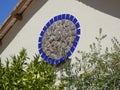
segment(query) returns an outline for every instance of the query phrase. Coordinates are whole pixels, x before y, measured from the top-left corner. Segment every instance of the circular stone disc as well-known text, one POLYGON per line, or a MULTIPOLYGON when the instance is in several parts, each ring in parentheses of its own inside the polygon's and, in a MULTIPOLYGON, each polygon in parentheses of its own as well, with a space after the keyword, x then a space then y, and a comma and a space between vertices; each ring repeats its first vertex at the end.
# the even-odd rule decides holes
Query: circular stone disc
POLYGON ((64 14, 56 16, 49 21, 44 27, 42 32, 40 33, 39 42, 38 46, 40 54, 41 54, 41 57, 49 63, 52 64, 57 64, 63 61, 66 57, 70 57, 75 49, 75 48, 77 45, 79 39, 80 31, 80 26, 76 18, 73 16, 69 14, 64 14))

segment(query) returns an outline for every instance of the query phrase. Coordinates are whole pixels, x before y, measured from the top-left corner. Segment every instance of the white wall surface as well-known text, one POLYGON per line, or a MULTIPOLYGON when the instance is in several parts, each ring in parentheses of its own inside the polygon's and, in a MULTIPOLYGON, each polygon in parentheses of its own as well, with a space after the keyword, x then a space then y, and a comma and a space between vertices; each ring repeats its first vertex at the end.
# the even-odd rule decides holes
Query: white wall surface
MULTIPOLYGON (((16 23, 7 34, 2 41, 2 46, 0 46, 0 56, 2 59, 3 60, 11 55, 16 54, 22 49, 22 47, 27 49, 28 55, 28 56, 32 57, 36 52, 38 55, 38 38, 41 31, 43 27, 50 19, 59 14, 61 14, 65 13, 71 14, 77 18, 80 23, 81 27, 81 37, 76 49, 71 57, 72 58, 74 59, 75 56, 80 56, 77 54, 77 50, 83 50, 88 51, 89 49, 89 44, 90 44, 95 41, 95 36, 98 36, 99 27, 103 29, 103 33, 105 33, 108 35, 106 39, 103 41, 103 45, 106 46, 111 46, 111 39, 114 35, 120 42, 120 17, 118 17, 117 17, 112 14, 111 16, 110 14, 95 8, 83 2, 79 2, 75 0, 47 0, 49 1, 43 0, 35 0, 30 7, 26 10, 23 16, 23 20, 16 23)), ((118 16, 120 15, 120 13, 118 10, 118 16)), ((117 1, 120 5, 120 2, 116 0, 115 1, 115 2, 117 1)), ((117 3, 113 3, 113 6, 115 6, 115 4, 117 3)), ((104 0, 101 0, 101 2, 104 2, 104 0)), ((119 8, 120 8, 120 6, 116 6, 119 8)), ((112 0, 113 2, 114 2, 114 0, 112 0)))

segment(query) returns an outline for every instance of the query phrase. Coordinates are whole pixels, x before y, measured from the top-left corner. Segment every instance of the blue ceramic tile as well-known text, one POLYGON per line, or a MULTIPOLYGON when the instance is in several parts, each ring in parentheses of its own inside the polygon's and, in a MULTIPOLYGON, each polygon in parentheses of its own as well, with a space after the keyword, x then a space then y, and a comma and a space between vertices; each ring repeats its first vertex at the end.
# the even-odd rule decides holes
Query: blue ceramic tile
POLYGON ((65 58, 63 57, 59 59, 61 63, 63 61, 64 61, 65 58))
POLYGON ((73 21, 74 17, 71 15, 69 19, 72 21, 73 21))
POLYGON ((48 29, 51 24, 48 22, 46 25, 48 29))
POLYGON ((45 61, 48 61, 48 56, 45 55, 44 58, 45 61))
POLYGON ((74 17, 73 23, 76 24, 77 23, 77 19, 75 18, 74 17))
POLYGON ((78 42, 80 37, 78 36, 76 36, 75 41, 77 41, 78 42))
POLYGON ((42 30, 40 34, 42 36, 44 36, 44 32, 42 30))
POLYGON ((75 24, 76 28, 79 28, 81 26, 79 25, 81 24, 77 23, 75 24))
POLYGON ((62 19, 65 19, 65 14, 62 14, 62 19))
POLYGON ((42 44, 40 42, 38 45, 39 50, 41 47, 42 49, 42 44))
POLYGON ((62 16, 60 14, 58 17, 58 20, 61 20, 62 18, 62 16))
POLYGON ((54 60, 48 57, 48 61, 54 60))
POLYGON ((76 32, 77 35, 80 35, 80 29, 77 29, 76 32))
POLYGON ((56 15, 54 18, 54 21, 57 21, 58 20, 56 15))
POLYGON ((69 57, 73 54, 70 52, 71 51, 67 52, 67 56, 69 57))
POLYGON ((43 52, 42 48, 41 50, 40 48, 39 53, 42 54, 43 52))
POLYGON ((73 43, 74 48, 75 47, 77 46, 77 42, 75 40, 73 43))
POLYGON ((66 14, 66 19, 69 19, 70 15, 68 14, 66 14))
POLYGON ((55 64, 59 64, 59 60, 55 60, 54 63, 55 64))
POLYGON ((72 53, 74 52, 75 48, 72 46, 70 50, 72 53))
POLYGON ((39 37, 39 38, 38 42, 42 42, 42 37, 39 37))
POLYGON ((48 61, 49 64, 54 65, 54 59, 53 61, 52 59, 48 61))
POLYGON ((51 24, 55 23, 54 22, 53 17, 50 21, 51 24))
POLYGON ((46 56, 43 52, 41 56, 44 60, 46 56))
POLYGON ((45 27, 44 25, 43 31, 45 32, 47 29, 46 25, 45 27))

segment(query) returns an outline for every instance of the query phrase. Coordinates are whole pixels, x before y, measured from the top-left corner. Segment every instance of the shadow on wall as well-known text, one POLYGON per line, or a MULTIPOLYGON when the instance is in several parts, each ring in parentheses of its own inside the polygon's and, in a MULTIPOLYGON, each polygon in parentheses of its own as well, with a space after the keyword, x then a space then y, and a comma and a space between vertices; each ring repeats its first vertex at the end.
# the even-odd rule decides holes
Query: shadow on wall
POLYGON ((107 14, 115 17, 120 19, 120 0, 78 0, 78 1, 83 3, 95 9, 107 14))
POLYGON ((32 17, 45 3, 49 0, 39 0, 41 1, 37 0, 38 1, 35 0, 32 4, 34 5, 32 6, 31 6, 29 10, 27 18, 26 16, 23 16, 23 20, 21 21, 19 21, 14 25, 17 26, 14 31, 14 29, 12 29, 8 32, 4 38, 4 41, 3 39, 2 44, 0 43, 1 44, 0 47, 0 54, 2 54, 2 52, 6 49, 4 48, 8 48, 7 47, 12 41, 20 31, 22 28, 23 27, 24 27, 26 23, 31 19, 29 18, 33 18, 32 17))

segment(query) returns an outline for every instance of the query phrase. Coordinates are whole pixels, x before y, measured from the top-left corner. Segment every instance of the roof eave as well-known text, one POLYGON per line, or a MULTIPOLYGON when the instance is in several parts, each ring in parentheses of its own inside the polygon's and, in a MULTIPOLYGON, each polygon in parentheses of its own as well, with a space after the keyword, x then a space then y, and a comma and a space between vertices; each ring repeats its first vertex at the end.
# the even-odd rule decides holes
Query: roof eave
POLYGON ((34 0, 20 0, 19 2, 11 13, 3 23, 1 27, 0 28, 0 40, 2 40, 7 33, 14 25, 18 20, 22 20, 22 15, 24 12, 29 6, 32 2, 34 0))

